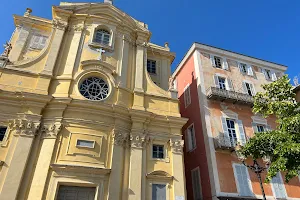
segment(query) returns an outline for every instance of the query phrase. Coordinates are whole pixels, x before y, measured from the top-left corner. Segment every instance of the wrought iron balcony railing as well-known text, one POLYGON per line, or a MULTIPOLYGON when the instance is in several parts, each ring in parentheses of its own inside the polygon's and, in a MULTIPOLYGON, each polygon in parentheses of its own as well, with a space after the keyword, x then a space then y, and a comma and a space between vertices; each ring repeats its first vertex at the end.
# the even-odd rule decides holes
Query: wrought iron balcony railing
POLYGON ((247 94, 242 93, 234 91, 226 90, 215 87, 211 87, 207 89, 207 96, 209 99, 213 99, 218 100, 231 102, 244 104, 248 104, 253 105, 254 101, 253 97, 247 94))
POLYGON ((243 145, 247 142, 246 141, 242 139, 234 137, 227 136, 222 133, 221 133, 216 137, 214 138, 214 142, 216 150, 217 149, 232 150, 236 149, 235 148, 238 144, 243 145))

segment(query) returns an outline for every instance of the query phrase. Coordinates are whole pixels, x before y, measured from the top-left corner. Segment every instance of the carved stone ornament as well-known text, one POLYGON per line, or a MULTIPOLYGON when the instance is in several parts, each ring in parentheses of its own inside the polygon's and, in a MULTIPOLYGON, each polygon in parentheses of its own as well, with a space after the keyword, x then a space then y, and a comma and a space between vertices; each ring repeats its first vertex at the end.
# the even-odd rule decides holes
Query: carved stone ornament
POLYGON ((130 143, 131 147, 136 148, 143 148, 144 142, 146 142, 147 138, 146 139, 146 135, 131 135, 130 138, 130 143))
POLYGON ((177 153, 182 154, 183 150, 184 142, 183 140, 171 140, 170 143, 171 148, 173 153, 177 153))
POLYGON ((59 19, 53 19, 52 21, 53 27, 61 30, 65 30, 67 26, 67 23, 59 19))
POLYGON ((43 124, 41 127, 41 133, 42 133, 44 138, 56 138, 58 134, 62 128, 62 124, 60 123, 54 123, 52 124, 43 124))
POLYGON ((38 131, 40 126, 40 122, 35 122, 25 119, 14 119, 9 121, 9 126, 11 130, 15 131, 15 134, 23 135, 28 136, 34 136, 38 134, 38 131))
POLYGON ((80 24, 82 25, 75 25, 72 27, 75 32, 80 32, 84 30, 85 29, 84 25, 80 24))
POLYGON ((124 146, 128 141, 129 137, 128 138, 129 134, 128 133, 116 132, 115 133, 114 131, 113 136, 114 145, 124 146))

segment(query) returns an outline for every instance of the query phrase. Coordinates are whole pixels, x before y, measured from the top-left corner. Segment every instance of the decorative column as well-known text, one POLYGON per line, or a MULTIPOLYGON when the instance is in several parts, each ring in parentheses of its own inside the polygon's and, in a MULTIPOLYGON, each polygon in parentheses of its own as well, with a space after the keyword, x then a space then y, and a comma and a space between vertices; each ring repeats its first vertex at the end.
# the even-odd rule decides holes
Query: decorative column
POLYGON ((183 164, 184 166, 183 159, 183 150, 184 140, 172 139, 170 141, 171 151, 172 149, 172 162, 174 181, 173 180, 174 194, 174 199, 186 199, 185 190, 185 182, 184 169, 183 164))
POLYGON ((27 162, 31 149, 33 141, 38 131, 40 124, 39 120, 37 122, 26 119, 18 119, 14 120, 11 120, 9 124, 9 129, 14 136, 12 140, 17 140, 14 145, 11 143, 8 152, 14 152, 6 158, 5 163, 0 173, 0 177, 5 177, 0 195, 0 199, 13 200, 17 198, 18 191, 20 186, 27 162))
POLYGON ((130 153, 130 158, 129 179, 129 193, 128 200, 144 200, 142 197, 142 187, 143 187, 142 183, 142 179, 144 175, 143 172, 143 145, 145 141, 146 138, 144 134, 138 133, 131 133, 130 138, 130 144, 131 148, 130 153))
POLYGON ((112 160, 110 178, 108 199, 111 200, 119 200, 121 199, 122 191, 123 176, 124 160, 124 148, 128 141, 128 138, 129 134, 121 131, 115 130, 114 129, 113 136, 113 145, 112 160))
POLYGON ((53 29, 55 29, 55 33, 54 33, 52 42, 51 43, 51 47, 49 51, 48 58, 45 65, 44 70, 41 72, 48 75, 52 75, 55 64, 57 60, 58 55, 63 39, 64 34, 67 26, 67 22, 56 19, 55 18, 52 22, 53 26, 53 29))
POLYGON ((41 130, 42 137, 41 148, 36 166, 33 177, 28 196, 28 199, 33 200, 39 200, 43 198, 43 194, 50 165, 57 136, 60 131, 63 125, 59 122, 55 122, 57 123, 44 124, 42 125, 41 130))

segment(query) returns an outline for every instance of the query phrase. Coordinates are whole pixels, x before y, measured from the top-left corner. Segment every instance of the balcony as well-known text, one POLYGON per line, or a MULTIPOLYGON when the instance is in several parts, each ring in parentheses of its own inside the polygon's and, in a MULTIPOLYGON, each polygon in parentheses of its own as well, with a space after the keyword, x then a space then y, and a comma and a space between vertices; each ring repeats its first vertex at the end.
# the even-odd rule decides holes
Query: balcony
POLYGON ((251 96, 247 94, 241 93, 239 92, 226 90, 215 87, 209 87, 207 91, 207 98, 210 99, 224 101, 236 103, 243 104, 253 105, 254 101, 254 98, 251 96))
POLYGON ((242 145, 246 143, 246 141, 244 141, 235 137, 233 137, 227 136, 222 133, 220 133, 216 138, 215 136, 214 140, 215 149, 229 150, 233 151, 238 144, 240 144, 242 145))

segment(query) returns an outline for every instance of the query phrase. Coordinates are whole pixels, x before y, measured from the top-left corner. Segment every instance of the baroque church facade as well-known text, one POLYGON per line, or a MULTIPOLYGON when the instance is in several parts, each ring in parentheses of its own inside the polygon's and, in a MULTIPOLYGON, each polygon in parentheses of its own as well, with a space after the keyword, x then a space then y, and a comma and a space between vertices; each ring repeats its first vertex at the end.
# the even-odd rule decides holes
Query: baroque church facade
POLYGON ((114 6, 110 0, 103 3, 64 3, 52 7, 53 19, 49 20, 32 15, 32 10, 28 8, 24 16, 14 15, 15 30, 0 60, 0 200, 69 200, 108 200, 141 200, 146 199, 185 200, 185 181, 182 150, 183 144, 181 129, 187 120, 180 117, 177 95, 170 78, 170 66, 176 55, 170 51, 167 43, 163 47, 150 42, 151 34, 146 24, 134 19, 114 6))

